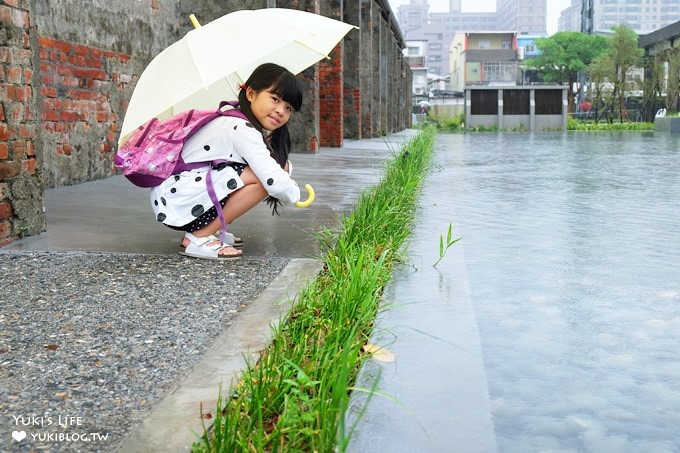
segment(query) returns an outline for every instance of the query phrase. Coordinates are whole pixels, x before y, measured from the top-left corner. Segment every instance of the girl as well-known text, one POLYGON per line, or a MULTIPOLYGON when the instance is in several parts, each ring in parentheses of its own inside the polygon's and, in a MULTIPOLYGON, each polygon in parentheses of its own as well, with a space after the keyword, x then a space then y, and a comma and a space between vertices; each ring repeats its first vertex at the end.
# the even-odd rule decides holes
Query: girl
POLYGON ((231 259, 241 257, 242 251, 236 248, 243 244, 239 239, 227 233, 224 245, 213 235, 221 228, 221 221, 206 186, 205 178, 211 177, 216 200, 220 200, 225 222, 229 224, 266 198, 275 214, 281 199, 293 204, 300 200, 300 189, 289 173, 293 166, 288 161, 290 141, 287 125, 293 111, 299 111, 302 103, 302 89, 300 81, 290 72, 277 64, 267 63, 256 68, 239 92, 239 107, 249 120, 231 116, 221 116, 204 126, 185 143, 182 152, 185 163, 219 160, 227 160, 224 164, 185 171, 169 178, 151 191, 152 207, 158 221, 171 228, 185 232, 180 253, 191 257, 214 259, 231 259))

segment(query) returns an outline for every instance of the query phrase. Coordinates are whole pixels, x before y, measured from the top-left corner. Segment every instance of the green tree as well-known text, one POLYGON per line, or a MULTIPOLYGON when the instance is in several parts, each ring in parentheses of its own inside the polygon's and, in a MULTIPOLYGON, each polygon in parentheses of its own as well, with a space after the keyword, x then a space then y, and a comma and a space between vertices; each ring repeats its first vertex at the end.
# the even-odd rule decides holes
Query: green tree
POLYGON ((619 25, 612 28, 613 34, 609 38, 610 45, 609 52, 613 66, 612 71, 614 79, 610 81, 613 83, 613 90, 612 97, 618 99, 618 107, 620 122, 627 116, 625 106, 625 94, 628 88, 627 83, 628 74, 630 70, 641 65, 644 50, 638 47, 638 36, 628 25, 619 25))
POLYGON ((611 57, 607 52, 595 58, 589 65, 586 72, 587 72, 590 84, 589 89, 595 111, 595 122, 597 123, 603 114, 611 108, 608 98, 605 98, 605 88, 613 76, 611 57))
POLYGON ((540 38, 536 40, 536 45, 540 51, 540 55, 534 59, 533 64, 543 79, 549 82, 564 83, 568 84, 568 103, 570 112, 574 110, 574 97, 573 88, 579 72, 584 71, 595 58, 607 51, 608 47, 607 39, 598 35, 590 35, 577 32, 559 32, 547 38, 540 38))

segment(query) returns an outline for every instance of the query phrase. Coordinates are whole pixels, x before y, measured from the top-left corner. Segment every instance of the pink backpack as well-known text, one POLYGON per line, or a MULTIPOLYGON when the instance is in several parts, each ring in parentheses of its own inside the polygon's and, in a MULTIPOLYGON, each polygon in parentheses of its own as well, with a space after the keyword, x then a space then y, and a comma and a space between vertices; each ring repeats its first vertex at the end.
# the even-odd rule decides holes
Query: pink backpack
POLYGON ((217 110, 202 110, 192 109, 179 113, 172 117, 164 120, 152 119, 137 129, 119 149, 116 154, 114 162, 115 166, 121 169, 124 176, 134 184, 140 187, 154 187, 159 185, 170 176, 187 170, 207 165, 211 162, 206 162, 186 164, 181 155, 184 143, 203 126, 219 116, 236 116, 247 120, 246 115, 236 108, 239 103, 222 101, 217 110), (226 110, 222 108, 228 105, 234 108, 226 110))

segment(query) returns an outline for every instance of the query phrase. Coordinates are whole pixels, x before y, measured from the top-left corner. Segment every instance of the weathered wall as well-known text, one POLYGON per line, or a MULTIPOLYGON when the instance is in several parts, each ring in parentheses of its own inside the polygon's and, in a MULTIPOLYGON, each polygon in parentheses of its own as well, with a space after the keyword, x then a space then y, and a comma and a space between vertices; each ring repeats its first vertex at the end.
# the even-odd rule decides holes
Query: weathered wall
POLYGON ((342 146, 344 138, 368 138, 410 127, 410 83, 410 71, 401 58, 402 38, 386 0, 359 2, 351 0, 123 0, 0 0, 0 246, 24 235, 38 234, 46 228, 42 194, 46 188, 83 182, 116 174, 113 163, 120 126, 137 78, 153 56, 185 34, 191 27, 187 16, 193 12, 203 24, 238 9, 256 9, 271 6, 306 10, 345 21, 362 28, 350 32, 345 40, 334 49, 330 58, 300 74, 307 91, 302 111, 290 122, 294 152, 316 152, 320 146, 342 146))
POLYGON ((32 42, 35 38, 35 34, 31 27, 28 0, 16 0, 11 2, 3 1, 0 5, 0 246, 16 237, 26 234, 37 234, 44 228, 45 220, 42 199, 42 186, 38 169, 38 162, 34 138, 39 130, 33 103, 34 94, 33 81, 37 71, 34 65, 32 42))

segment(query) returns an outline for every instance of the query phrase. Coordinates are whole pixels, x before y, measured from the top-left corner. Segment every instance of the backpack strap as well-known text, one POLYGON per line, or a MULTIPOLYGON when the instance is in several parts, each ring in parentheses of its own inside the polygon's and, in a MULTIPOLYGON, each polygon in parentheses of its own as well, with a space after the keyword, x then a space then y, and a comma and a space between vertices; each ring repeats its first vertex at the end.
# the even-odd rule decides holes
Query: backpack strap
MULTIPOLYGON (((220 244, 223 245, 225 236, 227 231, 227 225, 221 204, 216 195, 212 181, 211 173, 212 167, 219 164, 229 162, 226 160, 216 160, 209 162, 210 168, 207 173, 206 182, 207 191, 214 206, 221 224, 220 233, 220 244)), ((220 115, 237 117, 247 121, 249 119, 242 111, 238 109, 239 103, 235 101, 221 101, 217 111, 220 115), (225 110, 222 109, 229 104, 232 108, 225 110)))

